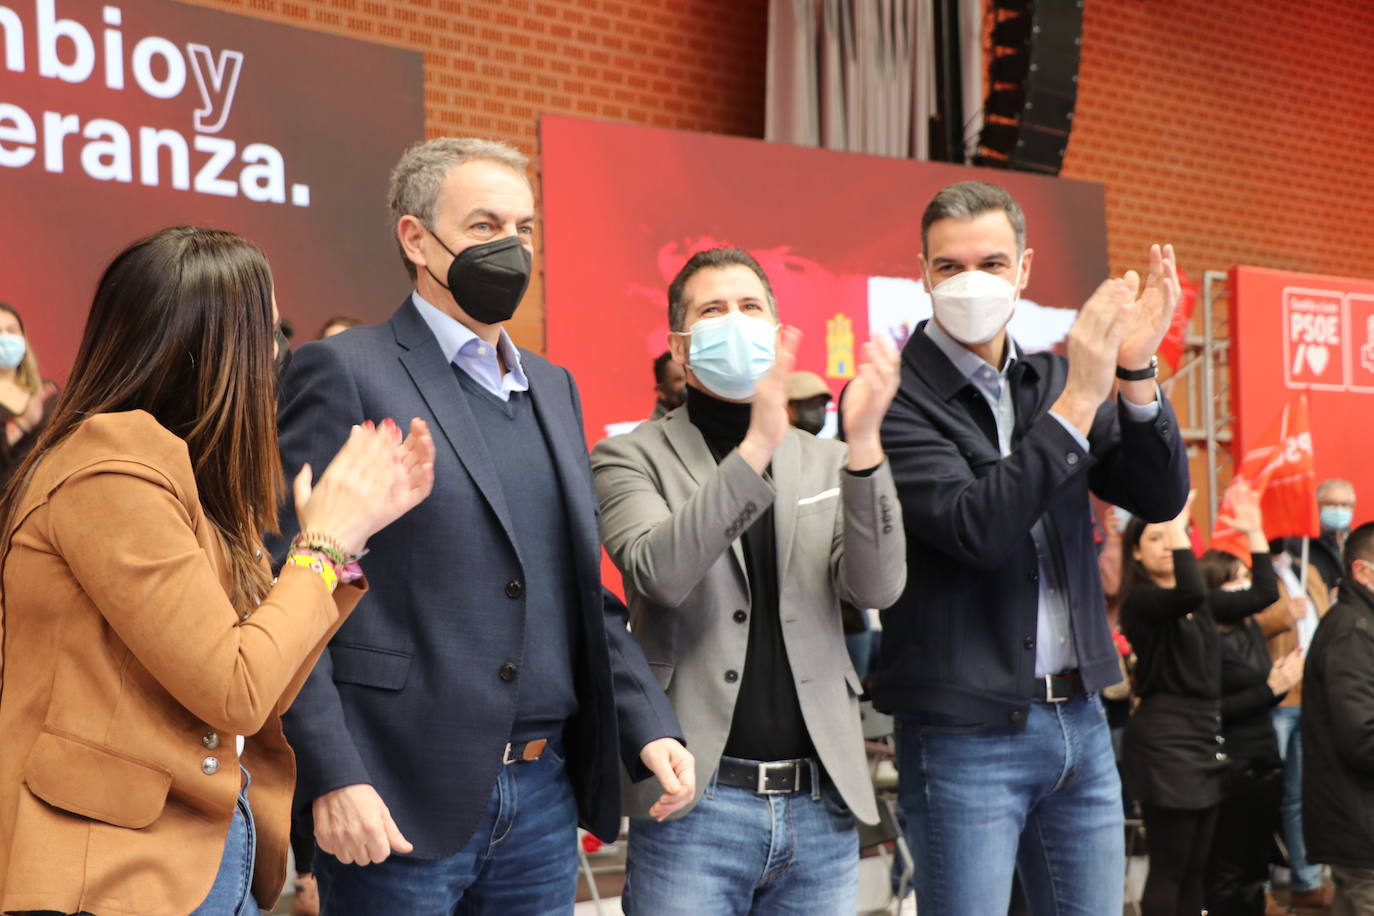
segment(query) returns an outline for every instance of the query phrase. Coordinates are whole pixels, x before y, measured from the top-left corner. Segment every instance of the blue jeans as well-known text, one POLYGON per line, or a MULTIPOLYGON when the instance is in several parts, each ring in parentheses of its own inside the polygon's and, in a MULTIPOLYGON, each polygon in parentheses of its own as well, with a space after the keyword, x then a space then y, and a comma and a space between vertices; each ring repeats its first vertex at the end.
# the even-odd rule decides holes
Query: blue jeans
POLYGON ((959 734, 912 718, 897 718, 895 735, 899 778, 899 801, 916 867, 914 886, 921 916, 1006 916, 1014 871, 1018 872, 1032 913, 1062 916, 1098 916, 1122 912, 1125 857, 1121 789, 1103 708, 1097 695, 1058 703, 1031 702, 1025 732, 1002 729, 959 734))
POLYGON ((503 765, 478 828, 462 849, 442 859, 425 859, 394 854, 382 863, 363 866, 342 864, 334 857, 319 850, 314 864, 321 900, 321 916, 401 916, 463 916, 480 913, 507 916, 546 916, 573 911, 577 882, 577 805, 558 742, 552 741, 538 761, 503 765))
POLYGON ((858 838, 854 818, 828 780, 822 780, 819 766, 813 768, 813 792, 763 795, 749 789, 717 784, 714 776, 695 807, 679 819, 663 822, 636 819, 630 828, 626 884, 621 904, 627 916, 766 916, 852 916, 857 906, 858 874, 858 838))
POLYGON ((1291 874, 1291 889, 1297 891, 1313 891, 1323 886, 1321 867, 1309 863, 1306 858, 1301 809, 1302 757, 1301 732, 1301 706, 1274 707, 1271 712, 1272 721, 1277 735, 1279 752, 1284 762, 1284 775, 1283 796, 1280 809, 1282 834, 1287 848, 1291 874))

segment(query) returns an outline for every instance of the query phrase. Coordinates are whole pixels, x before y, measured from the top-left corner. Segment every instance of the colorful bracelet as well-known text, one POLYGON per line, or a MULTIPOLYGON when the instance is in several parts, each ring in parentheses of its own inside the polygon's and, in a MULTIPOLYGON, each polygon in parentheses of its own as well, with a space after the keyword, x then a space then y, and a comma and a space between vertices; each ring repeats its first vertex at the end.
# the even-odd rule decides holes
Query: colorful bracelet
POLYGON ((336 588, 340 578, 337 570, 328 557, 316 552, 308 550, 294 550, 287 558, 287 564, 308 568, 320 575, 332 595, 336 588))
POLYGON ((319 552, 330 558, 331 562, 337 567, 342 567, 348 563, 349 556, 339 541, 333 537, 315 532, 302 532, 293 539, 291 549, 311 550, 319 552))

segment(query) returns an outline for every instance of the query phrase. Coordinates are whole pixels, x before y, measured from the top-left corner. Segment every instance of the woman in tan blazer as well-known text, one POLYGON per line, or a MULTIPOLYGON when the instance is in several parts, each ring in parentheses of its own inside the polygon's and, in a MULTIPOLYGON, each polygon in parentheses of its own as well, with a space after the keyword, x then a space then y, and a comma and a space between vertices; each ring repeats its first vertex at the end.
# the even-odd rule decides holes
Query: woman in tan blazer
POLYGON ((271 908, 282 885, 294 763, 279 720, 327 641, 358 602, 364 587, 354 560, 368 537, 426 497, 432 483, 432 442, 418 421, 403 444, 398 429, 357 428, 313 488, 310 468, 302 469, 293 486, 301 529, 278 580, 272 578, 261 548, 261 532, 273 529, 282 480, 274 423, 276 375, 290 354, 280 333, 274 350, 275 305, 267 261, 254 244, 232 233, 182 227, 151 235, 118 254, 100 281, 69 385, 37 446, 0 502, 4 535, 0 545, 0 910, 107 916, 223 916, 271 908))

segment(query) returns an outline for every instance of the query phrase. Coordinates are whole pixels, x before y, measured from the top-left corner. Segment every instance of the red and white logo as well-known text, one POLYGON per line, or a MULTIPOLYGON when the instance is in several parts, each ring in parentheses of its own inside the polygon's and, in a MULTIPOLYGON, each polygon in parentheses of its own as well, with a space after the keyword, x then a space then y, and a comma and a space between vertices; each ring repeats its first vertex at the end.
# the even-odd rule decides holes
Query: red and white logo
POLYGON ((1343 330, 1345 325, 1342 293, 1338 291, 1303 289, 1290 287, 1283 291, 1285 382, 1289 388, 1311 388, 1329 390, 1345 390, 1347 377, 1343 330))

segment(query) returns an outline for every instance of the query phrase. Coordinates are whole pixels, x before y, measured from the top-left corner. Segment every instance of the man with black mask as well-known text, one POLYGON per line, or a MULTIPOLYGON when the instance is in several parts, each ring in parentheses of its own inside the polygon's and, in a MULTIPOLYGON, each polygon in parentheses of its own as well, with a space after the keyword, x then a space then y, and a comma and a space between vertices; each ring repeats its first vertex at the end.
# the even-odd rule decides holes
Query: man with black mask
POLYGON ((1338 599, 1319 625, 1308 652, 1303 682, 1302 748, 1303 752, 1302 795, 1304 832, 1309 862, 1330 864, 1335 887, 1333 914, 1366 914, 1374 912, 1374 832, 1369 815, 1374 809, 1374 523, 1366 523, 1347 535, 1344 553, 1344 581, 1338 599))
POLYGON ((803 370, 788 373, 786 387, 788 401, 788 413, 791 424, 797 428, 814 435, 819 435, 826 425, 828 403, 833 399, 829 388, 821 377, 815 373, 803 370))
MULTIPOLYGON (((323 914, 572 913, 577 877, 577 823, 610 841, 619 831, 618 785, 622 762, 636 779, 659 778, 653 815, 663 817, 692 799, 694 772, 674 714, 627 629, 624 607, 601 587, 599 531, 576 386, 568 372, 513 344, 503 326, 519 305, 530 277, 535 216, 525 157, 506 145, 483 140, 439 138, 407 150, 391 176, 391 224, 414 290, 389 321, 302 346, 283 380, 279 425, 283 464, 294 473, 304 464, 320 469, 354 426, 416 415, 427 419, 436 441, 435 488, 426 508, 376 535, 360 562, 371 586, 363 609, 333 639, 286 719, 287 735, 299 758, 298 798, 312 806, 320 855, 315 862, 323 914)), ((294 534, 294 517, 283 514, 281 545, 294 534)))

